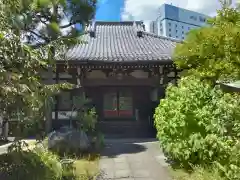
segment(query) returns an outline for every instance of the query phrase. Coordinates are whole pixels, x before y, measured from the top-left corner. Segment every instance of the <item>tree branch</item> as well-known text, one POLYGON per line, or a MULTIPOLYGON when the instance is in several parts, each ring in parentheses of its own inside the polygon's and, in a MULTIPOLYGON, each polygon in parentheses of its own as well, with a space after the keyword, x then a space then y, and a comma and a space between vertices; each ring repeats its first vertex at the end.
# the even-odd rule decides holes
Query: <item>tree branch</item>
POLYGON ((42 23, 46 25, 47 25, 48 20, 44 17, 42 17, 38 15, 36 15, 36 18, 42 23), (45 20, 42 19, 45 18, 45 20))
POLYGON ((65 28, 69 27, 73 25, 75 25, 75 23, 71 22, 68 24, 60 26, 60 28, 65 28))
POLYGON ((40 38, 48 42, 50 42, 50 40, 46 37, 39 34, 31 30, 28 30, 29 32, 33 34, 39 38, 40 38))

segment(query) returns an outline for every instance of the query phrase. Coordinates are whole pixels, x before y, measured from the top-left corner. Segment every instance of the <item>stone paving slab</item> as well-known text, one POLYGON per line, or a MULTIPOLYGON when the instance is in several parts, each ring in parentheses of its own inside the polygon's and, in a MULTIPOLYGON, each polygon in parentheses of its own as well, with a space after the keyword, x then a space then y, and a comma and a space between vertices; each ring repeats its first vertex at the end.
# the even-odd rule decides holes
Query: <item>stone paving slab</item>
POLYGON ((116 139, 116 140, 106 141, 107 148, 102 152, 102 157, 100 160, 100 168, 103 175, 102 180, 169 180, 171 179, 167 171, 166 164, 164 160, 164 156, 159 147, 159 143, 156 141, 150 141, 144 140, 141 144, 141 141, 137 140, 134 143, 134 140, 128 141, 120 140, 116 139))
MULTIPOLYGON (((8 147, 12 145, 13 142, 10 142, 4 145, 0 146, 0 155, 3 154, 7 153, 8 151, 8 147)), ((30 147, 28 148, 32 148, 31 147, 35 142, 36 144, 36 140, 32 139, 28 139, 24 140, 20 140, 23 141, 28 144, 29 144, 30 147)))

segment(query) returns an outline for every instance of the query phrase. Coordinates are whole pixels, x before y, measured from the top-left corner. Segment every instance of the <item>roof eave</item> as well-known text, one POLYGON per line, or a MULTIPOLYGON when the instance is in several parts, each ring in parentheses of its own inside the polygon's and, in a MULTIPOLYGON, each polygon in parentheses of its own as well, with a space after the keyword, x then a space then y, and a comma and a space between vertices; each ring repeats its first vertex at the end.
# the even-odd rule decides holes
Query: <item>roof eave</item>
POLYGON ((160 59, 152 60, 129 60, 131 61, 127 60, 123 61, 122 60, 117 61, 107 60, 98 60, 80 59, 71 59, 67 60, 59 60, 58 59, 57 64, 66 64, 67 61, 70 64, 77 64, 79 65, 84 64, 93 65, 106 64, 137 64, 135 63, 140 64, 172 64, 173 62, 173 60, 171 59, 164 59, 158 60, 160 59))

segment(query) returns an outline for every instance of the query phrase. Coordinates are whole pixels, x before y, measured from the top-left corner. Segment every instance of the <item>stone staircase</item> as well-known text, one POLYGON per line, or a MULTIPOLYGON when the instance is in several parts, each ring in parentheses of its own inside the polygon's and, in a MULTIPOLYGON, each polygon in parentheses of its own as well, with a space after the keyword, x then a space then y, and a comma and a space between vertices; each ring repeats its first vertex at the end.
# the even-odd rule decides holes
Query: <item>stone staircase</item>
POLYGON ((101 121, 97 123, 97 128, 104 134, 105 138, 155 138, 156 134, 156 132, 154 128, 147 122, 143 122, 139 121, 140 122, 132 121, 101 121))

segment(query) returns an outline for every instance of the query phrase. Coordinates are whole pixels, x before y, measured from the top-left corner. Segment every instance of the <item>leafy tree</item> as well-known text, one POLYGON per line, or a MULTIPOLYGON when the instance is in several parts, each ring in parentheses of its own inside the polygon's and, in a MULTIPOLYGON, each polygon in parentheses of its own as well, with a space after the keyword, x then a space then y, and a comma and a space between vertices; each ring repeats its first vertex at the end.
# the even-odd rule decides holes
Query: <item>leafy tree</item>
POLYGON ((175 62, 178 68, 187 70, 189 74, 194 74, 200 77, 205 79, 209 79, 214 82, 218 80, 223 80, 240 79, 240 34, 239 36, 240 28, 240 14, 238 8, 231 8, 228 6, 232 2, 223 2, 223 8, 217 12, 217 16, 213 18, 208 20, 208 26, 193 30, 189 33, 185 41, 177 46, 175 50, 174 56, 175 62))
POLYGON ((79 42, 76 37, 79 35, 73 25, 80 22, 84 25, 93 14, 95 5, 95 1, 65 0, 2 0, 0 6, 0 51, 1 55, 0 70, 0 115, 4 118, 4 122, 8 122, 9 120, 14 118, 21 119, 21 122, 25 122, 43 118, 44 106, 46 107, 45 99, 48 99, 62 88, 68 88, 71 86, 61 85, 57 85, 50 83, 52 85, 44 85, 41 80, 39 73, 42 69, 50 69, 50 73, 54 68, 57 55, 70 46, 79 42), (69 31, 63 31, 61 30, 70 27, 69 31))
POLYGON ((239 144, 240 116, 240 105, 239 94, 224 93, 215 83, 219 80, 221 81, 239 79, 240 73, 240 65, 239 56, 240 52, 239 35, 240 30, 239 27, 240 14, 238 8, 230 8, 231 1, 222 1, 223 6, 222 10, 218 11, 218 15, 208 21, 208 26, 191 31, 184 42, 178 45, 175 50, 174 57, 177 67, 184 70, 186 77, 182 77, 176 86, 172 85, 168 86, 165 99, 161 100, 159 105, 156 109, 154 117, 159 140, 167 155, 173 160, 181 165, 185 168, 190 168, 194 165, 201 165, 208 168, 213 165, 224 179, 239 180, 240 168, 240 148, 239 144))
MULTIPOLYGON (((59 56, 69 47, 80 42, 78 36, 83 32, 85 24, 94 16, 96 0, 11 0, 13 1, 3 0, 2 5, 2 9, 4 7, 5 21, 9 29, 15 35, 19 37, 26 44, 34 49, 37 49, 40 54, 44 57, 45 65, 42 69, 47 69, 48 73, 48 84, 52 84, 52 74, 55 68, 57 57, 64 60, 64 56, 59 56), (76 25, 78 24, 82 25, 82 30, 81 32, 76 30, 76 25)), ((51 98, 49 97, 45 103, 46 117, 47 123, 46 130, 50 132, 52 111, 51 106, 51 98)))
POLYGON ((14 0, 10 2, 7 0, 3 0, 9 16, 8 22, 13 29, 18 32, 22 34, 26 43, 33 45, 37 47, 47 45, 57 41, 58 45, 72 45, 73 42, 78 42, 77 37, 81 34, 78 32, 83 32, 85 24, 94 16, 96 0, 14 0), (81 31, 76 30, 76 25, 79 24, 83 26, 81 31))

